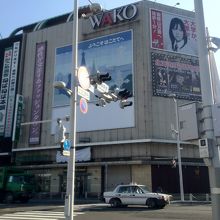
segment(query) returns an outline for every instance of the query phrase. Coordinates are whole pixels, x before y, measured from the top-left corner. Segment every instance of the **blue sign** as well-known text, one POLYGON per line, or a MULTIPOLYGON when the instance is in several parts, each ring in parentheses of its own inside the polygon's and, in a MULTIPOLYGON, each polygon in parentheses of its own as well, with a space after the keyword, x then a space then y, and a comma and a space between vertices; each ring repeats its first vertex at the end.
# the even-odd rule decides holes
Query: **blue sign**
POLYGON ((66 156, 70 156, 71 141, 67 139, 63 142, 63 144, 62 155, 66 156))
POLYGON ((71 147, 71 141, 67 139, 66 139, 63 144, 63 148, 65 151, 69 151, 71 147))

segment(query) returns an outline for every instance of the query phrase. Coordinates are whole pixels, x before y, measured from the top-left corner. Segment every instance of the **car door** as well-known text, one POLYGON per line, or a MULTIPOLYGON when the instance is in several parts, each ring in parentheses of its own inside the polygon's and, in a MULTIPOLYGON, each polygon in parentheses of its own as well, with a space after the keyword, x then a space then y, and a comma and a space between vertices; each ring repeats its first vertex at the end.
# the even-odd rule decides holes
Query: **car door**
POLYGON ((146 196, 143 190, 138 186, 133 186, 131 187, 131 191, 132 193, 130 194, 130 198, 132 202, 132 204, 141 205, 145 205, 146 203, 146 196))
POLYGON ((131 198, 132 190, 131 192, 131 187, 129 186, 120 186, 116 194, 115 195, 116 197, 120 198, 120 199, 122 203, 122 204, 127 205, 132 204, 132 202, 130 198, 131 198))

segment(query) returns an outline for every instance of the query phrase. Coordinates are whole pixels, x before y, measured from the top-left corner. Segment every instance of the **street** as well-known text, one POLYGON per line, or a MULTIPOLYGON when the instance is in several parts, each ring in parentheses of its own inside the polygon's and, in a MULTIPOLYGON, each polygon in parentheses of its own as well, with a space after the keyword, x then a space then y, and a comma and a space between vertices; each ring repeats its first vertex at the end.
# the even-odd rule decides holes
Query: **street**
MULTIPOLYGON (((179 220, 193 220, 197 219, 202 220, 211 220, 211 204, 171 204, 163 209, 155 210, 149 209, 144 206, 131 206, 119 208, 112 208, 105 204, 87 204, 85 205, 76 205, 74 211, 75 219, 80 220, 141 220, 179 220)), ((25 206, 23 205, 14 204, 9 207, 5 205, 0 204, 0 219, 2 220, 11 219, 16 220, 20 219, 25 220, 43 220, 47 219, 54 220, 58 220, 65 219, 63 211, 64 209, 63 205, 56 205, 42 204, 32 205, 30 204, 25 206)))

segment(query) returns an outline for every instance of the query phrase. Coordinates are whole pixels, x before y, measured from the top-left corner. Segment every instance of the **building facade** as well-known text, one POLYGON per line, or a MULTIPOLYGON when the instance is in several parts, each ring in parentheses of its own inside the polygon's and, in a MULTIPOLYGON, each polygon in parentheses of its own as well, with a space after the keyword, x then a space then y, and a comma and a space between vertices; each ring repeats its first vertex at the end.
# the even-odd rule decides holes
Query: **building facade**
MULTIPOLYGON (((79 19, 79 26, 78 65, 86 65, 91 75, 99 71, 103 73, 109 72, 113 80, 106 82, 113 91, 117 88, 129 90, 132 94, 131 100, 134 105, 121 109, 118 102, 107 103, 105 107, 96 106, 97 95, 101 96, 101 92, 92 92, 87 114, 83 114, 77 106, 77 133, 76 174, 75 185, 77 196, 98 196, 104 191, 113 189, 117 184, 133 182, 145 184, 154 191, 160 186, 165 192, 174 193, 179 193, 179 180, 178 167, 172 165, 172 161, 177 159, 177 140, 172 128, 176 123, 175 105, 170 95, 175 94, 179 105, 195 101, 201 101, 201 93, 194 13, 180 9, 148 1, 141 1, 134 4, 127 5, 108 11, 103 11, 86 18, 79 19), (178 31, 176 35, 183 38, 177 43, 173 35, 178 31)), ((56 193, 65 192, 67 176, 67 157, 61 155, 59 144, 54 143, 57 118, 62 118, 68 137, 69 129, 69 122, 64 119, 70 114, 70 96, 64 92, 53 88, 54 82, 60 80, 66 82, 68 88, 71 88, 72 56, 72 13, 16 29, 9 38, 1 41, 2 51, 0 55, 5 57, 8 45, 4 46, 4 42, 8 41, 12 46, 14 42, 20 42, 19 55, 17 67, 16 90, 14 97, 19 94, 23 104, 22 113, 14 115, 14 122, 6 136, 6 123, 2 123, 1 151, 2 165, 12 164, 35 174, 38 179, 39 191, 56 193), (21 124, 20 128, 14 123, 20 119, 21 124), (16 35, 19 30, 23 30, 22 35, 16 35), (34 121, 41 121, 41 123, 29 123, 34 121)), ((209 191, 208 171, 203 162, 199 157, 198 145, 182 141, 181 146, 184 192, 189 193, 205 193, 209 191)), ((1 65, 2 73, 1 82, 1 95, 4 91, 2 88, 6 63, 5 58, 1 65)), ((7 118, 8 107, 3 107, 2 114, 7 118)), ((11 88, 9 83, 8 90, 11 88)))

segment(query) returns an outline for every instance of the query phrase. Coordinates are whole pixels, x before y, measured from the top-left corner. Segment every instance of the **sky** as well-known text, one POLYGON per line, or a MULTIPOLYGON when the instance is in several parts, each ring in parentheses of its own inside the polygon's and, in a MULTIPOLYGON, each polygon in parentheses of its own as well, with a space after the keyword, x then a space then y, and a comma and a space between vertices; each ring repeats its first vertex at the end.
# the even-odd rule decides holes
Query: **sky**
MULTIPOLYGON (((0 30, 1 38, 7 38, 10 34, 14 30, 19 27, 34 23, 45 19, 55 17, 72 11, 74 4, 74 0, 0 0, 1 5, 0 22, 0 30)), ((205 26, 208 27, 210 36, 212 36, 220 38, 220 29, 219 25, 220 19, 220 14, 219 10, 220 6, 220 0, 203 0, 203 4, 205 19, 205 26)), ((90 4, 88 2, 99 3, 105 9, 111 9, 132 3, 137 2, 137 0, 78 0, 78 4, 81 6, 90 4)), ((184 9, 192 11, 194 10, 194 0, 151 0, 158 3, 159 3, 184 9), (176 5, 177 2, 180 5, 176 5)), ((220 50, 215 53, 215 57, 218 69, 220 75, 220 50)))

